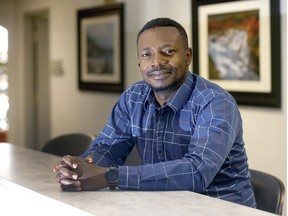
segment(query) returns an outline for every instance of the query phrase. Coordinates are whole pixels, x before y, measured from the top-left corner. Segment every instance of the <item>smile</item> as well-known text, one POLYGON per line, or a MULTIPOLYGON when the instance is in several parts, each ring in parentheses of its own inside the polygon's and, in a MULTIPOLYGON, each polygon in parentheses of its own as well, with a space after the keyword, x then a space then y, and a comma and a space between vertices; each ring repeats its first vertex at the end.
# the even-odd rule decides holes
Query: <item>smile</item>
POLYGON ((162 70, 158 71, 154 71, 149 73, 148 76, 149 77, 151 77, 157 80, 165 79, 171 75, 172 73, 171 71, 167 70, 162 70))

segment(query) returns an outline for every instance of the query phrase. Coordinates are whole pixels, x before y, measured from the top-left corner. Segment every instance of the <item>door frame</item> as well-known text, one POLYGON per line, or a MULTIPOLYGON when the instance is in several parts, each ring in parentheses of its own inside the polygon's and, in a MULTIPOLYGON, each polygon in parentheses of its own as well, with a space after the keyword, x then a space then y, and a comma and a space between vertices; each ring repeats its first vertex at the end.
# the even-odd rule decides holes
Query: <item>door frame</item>
POLYGON ((38 150, 40 150, 50 137, 50 87, 49 64, 49 15, 48 10, 41 10, 33 13, 25 14, 25 77, 26 81, 25 100, 25 108, 26 112, 25 115, 26 135, 25 140, 28 147, 38 150))

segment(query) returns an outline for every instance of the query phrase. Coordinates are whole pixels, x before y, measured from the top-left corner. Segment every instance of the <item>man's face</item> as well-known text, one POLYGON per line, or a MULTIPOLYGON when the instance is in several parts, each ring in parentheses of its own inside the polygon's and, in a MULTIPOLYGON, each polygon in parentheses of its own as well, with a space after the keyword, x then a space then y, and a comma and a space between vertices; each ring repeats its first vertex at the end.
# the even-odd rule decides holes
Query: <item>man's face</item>
POLYGON ((138 57, 140 70, 144 81, 156 92, 163 91, 168 91, 172 90, 173 92, 178 89, 185 79, 186 75, 187 69, 191 61, 192 55, 191 49, 187 48, 178 30, 174 27, 156 27, 145 31, 141 34, 138 40, 138 57))

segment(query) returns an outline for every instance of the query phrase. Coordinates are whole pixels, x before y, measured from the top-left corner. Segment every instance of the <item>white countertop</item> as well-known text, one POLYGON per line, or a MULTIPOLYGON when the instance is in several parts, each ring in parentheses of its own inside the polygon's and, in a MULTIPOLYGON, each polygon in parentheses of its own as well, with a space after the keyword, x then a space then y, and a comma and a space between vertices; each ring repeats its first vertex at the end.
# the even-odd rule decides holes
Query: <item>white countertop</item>
POLYGON ((217 199, 187 191, 147 192, 118 190, 112 191, 105 189, 97 191, 87 192, 63 192, 55 180, 55 175, 52 170, 53 166, 60 160, 60 157, 21 147, 6 143, 0 143, 0 215, 8 215, 1 212, 9 211, 9 215, 17 215, 18 210, 22 215, 58 215, 63 214, 71 216, 74 215, 105 215, 111 216, 115 215, 119 216, 123 215, 128 216, 143 215, 147 216, 152 215, 162 216, 194 215, 223 216, 227 215, 240 216, 247 215, 251 216, 264 215, 273 215, 273 214, 217 199))

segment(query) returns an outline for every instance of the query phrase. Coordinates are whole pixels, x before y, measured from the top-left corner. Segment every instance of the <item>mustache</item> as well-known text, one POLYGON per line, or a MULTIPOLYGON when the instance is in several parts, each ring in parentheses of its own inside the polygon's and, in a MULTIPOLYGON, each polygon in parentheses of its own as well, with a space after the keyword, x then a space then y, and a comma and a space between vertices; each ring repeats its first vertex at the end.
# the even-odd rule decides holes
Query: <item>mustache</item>
POLYGON ((174 73, 174 71, 175 71, 173 67, 163 67, 159 66, 159 67, 154 68, 150 70, 149 70, 146 72, 148 76, 159 75, 159 74, 168 73, 174 73))

